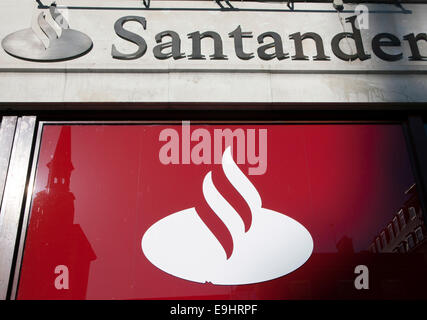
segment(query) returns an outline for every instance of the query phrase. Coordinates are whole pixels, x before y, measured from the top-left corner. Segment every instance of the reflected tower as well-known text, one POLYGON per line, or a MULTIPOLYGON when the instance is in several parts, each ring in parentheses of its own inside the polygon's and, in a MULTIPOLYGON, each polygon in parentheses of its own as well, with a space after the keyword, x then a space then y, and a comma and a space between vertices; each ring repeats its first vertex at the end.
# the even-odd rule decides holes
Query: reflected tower
POLYGON ((18 297, 22 299, 84 299, 86 295, 90 263, 97 258, 92 248, 80 225, 74 223, 75 210, 74 206, 75 196, 70 190, 70 178, 74 169, 71 159, 71 126, 62 126, 54 154, 51 160, 47 165, 49 171, 46 185, 44 190, 37 193, 34 198, 31 213, 31 221, 27 236, 24 259, 24 266, 21 275, 21 283, 25 284, 25 288, 19 288, 18 297), (58 289, 55 285, 55 279, 62 274, 55 274, 55 268, 60 265, 67 266, 69 273, 69 289, 58 289))

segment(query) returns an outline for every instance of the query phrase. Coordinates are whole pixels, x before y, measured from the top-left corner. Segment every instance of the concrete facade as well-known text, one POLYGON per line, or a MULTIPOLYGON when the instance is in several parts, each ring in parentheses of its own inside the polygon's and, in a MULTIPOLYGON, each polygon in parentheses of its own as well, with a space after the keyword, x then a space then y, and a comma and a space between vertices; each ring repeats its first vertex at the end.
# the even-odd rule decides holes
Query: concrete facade
MULTIPOLYGON (((149 10, 145 9, 140 1, 116 1, 77 0, 72 2, 58 1, 58 7, 67 19, 71 27, 88 35, 94 43, 92 50, 84 56, 70 61, 39 63, 21 60, 9 55, 2 49, 0 55, 0 108, 7 108, 6 103, 27 102, 49 102, 56 103, 79 102, 111 102, 144 103, 157 102, 272 103, 389 103, 427 102, 427 61, 410 61, 411 52, 408 41, 403 40, 404 35, 425 33, 427 29, 427 6, 419 4, 403 5, 404 9, 393 5, 369 4, 369 27, 360 28, 365 51, 371 55, 369 60, 342 61, 334 55, 331 48, 331 38, 341 32, 352 32, 351 24, 344 19, 355 15, 355 5, 346 5, 344 12, 338 14, 329 3, 319 4, 296 3, 293 12, 284 3, 235 2, 236 11, 221 11, 215 1, 153 1, 149 10), (144 17, 148 23, 145 31, 139 23, 130 22, 124 27, 145 38, 148 49, 142 58, 128 61, 113 59, 111 55, 112 44, 123 53, 130 53, 136 50, 136 45, 121 39, 114 33, 114 24, 119 18, 130 15, 144 17), (202 39, 202 53, 206 55, 206 60, 192 60, 188 58, 192 51, 192 41, 186 35, 196 31, 214 31, 221 35, 224 53, 229 60, 209 60, 213 50, 212 39, 202 39), (155 35, 168 29, 179 33, 184 58, 160 60, 154 57, 155 35), (274 31, 282 37, 284 52, 289 54, 289 59, 264 61, 257 56, 257 36, 268 31, 274 31), (304 54, 310 57, 308 61, 296 61, 291 58, 295 53, 294 41, 288 35, 296 33, 315 32, 322 37, 326 55, 330 57, 330 61, 313 61, 316 51, 314 40, 307 39, 303 41, 304 54), (381 60, 372 51, 371 43, 374 36, 386 32, 394 35, 402 42, 399 47, 383 48, 391 54, 403 53, 402 59, 393 62, 381 60), (233 39, 227 35, 239 26, 245 32, 252 32, 253 38, 243 38, 245 52, 254 52, 254 58, 245 61, 236 57, 233 39)), ((0 39, 17 30, 29 28, 41 11, 33 0, 3 0, 0 4, 0 39)), ((357 51, 351 38, 341 42, 341 49, 349 53, 357 51)), ((427 41, 419 40, 418 44, 421 55, 427 55, 427 41)))

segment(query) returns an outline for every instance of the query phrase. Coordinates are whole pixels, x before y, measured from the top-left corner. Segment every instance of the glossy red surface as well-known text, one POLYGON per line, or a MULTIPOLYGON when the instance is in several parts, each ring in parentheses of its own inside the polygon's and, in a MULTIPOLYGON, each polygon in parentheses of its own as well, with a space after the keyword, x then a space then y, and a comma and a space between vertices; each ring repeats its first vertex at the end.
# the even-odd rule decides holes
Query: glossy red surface
POLYGON ((371 243, 392 220, 399 209, 416 200, 416 194, 404 194, 414 182, 402 130, 399 125, 314 125, 192 125, 191 129, 204 128, 212 132, 214 128, 268 129, 268 164, 266 174, 248 176, 248 164, 238 164, 261 194, 263 207, 283 213, 298 221, 308 229, 314 240, 314 251, 309 260, 297 270, 278 279, 250 285, 230 286, 196 283, 175 277, 162 271, 149 262, 141 250, 141 239, 146 230, 160 219, 183 209, 197 207, 200 216, 229 253, 232 249, 232 242, 225 227, 206 207, 202 192, 202 182, 206 173, 212 169, 215 184, 237 207, 247 227, 251 222, 245 204, 224 180, 220 165, 188 164, 164 165, 159 161, 159 150, 166 143, 158 140, 161 129, 174 128, 180 133, 181 125, 45 125, 43 130, 31 211, 18 290, 18 299, 287 299, 384 298, 426 298, 426 243, 420 243, 408 253, 392 253, 392 248, 387 252, 373 254, 368 251, 371 243), (370 290, 354 289, 354 268, 361 264, 367 265, 370 272, 370 290), (69 290, 55 289, 55 268, 58 264, 69 267, 69 290))

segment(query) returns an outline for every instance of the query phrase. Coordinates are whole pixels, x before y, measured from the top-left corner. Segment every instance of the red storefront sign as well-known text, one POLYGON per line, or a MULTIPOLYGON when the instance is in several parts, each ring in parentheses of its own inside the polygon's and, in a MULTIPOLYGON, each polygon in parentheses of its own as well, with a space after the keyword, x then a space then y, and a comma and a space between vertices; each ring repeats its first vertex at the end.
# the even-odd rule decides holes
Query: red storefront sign
POLYGON ((418 230, 425 232, 401 125, 290 125, 286 124, 192 125, 101 125, 45 125, 42 134, 35 184, 18 290, 18 299, 253 299, 408 298, 425 297, 423 286, 427 283, 425 259, 426 245, 418 230), (234 144, 233 153, 225 143, 220 148, 215 140, 215 129, 241 133, 246 150, 239 153, 239 144, 234 144), (365 266, 369 272, 369 288, 361 289, 355 285, 357 267, 365 266), (396 253, 404 241, 406 253, 396 253), (180 141, 175 149, 173 130, 180 141), (190 140, 194 132, 198 139, 190 140))

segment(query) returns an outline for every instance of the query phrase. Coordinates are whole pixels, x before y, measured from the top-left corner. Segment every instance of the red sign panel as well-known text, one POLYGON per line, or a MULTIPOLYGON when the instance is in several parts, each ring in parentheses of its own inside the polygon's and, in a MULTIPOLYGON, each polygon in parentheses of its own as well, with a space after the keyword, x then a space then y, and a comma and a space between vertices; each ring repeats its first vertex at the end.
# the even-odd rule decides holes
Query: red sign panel
POLYGON ((426 298, 426 232, 401 127, 397 125, 252 125, 196 125, 185 123, 181 125, 45 125, 42 134, 35 184, 18 290, 18 299, 322 299, 345 298, 426 298))

